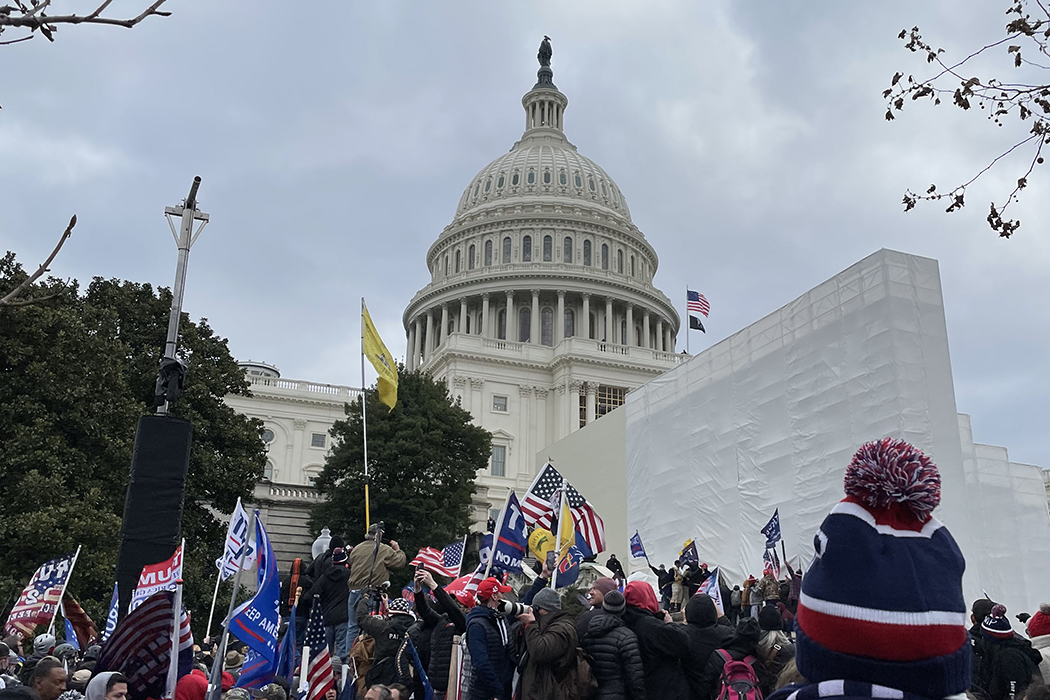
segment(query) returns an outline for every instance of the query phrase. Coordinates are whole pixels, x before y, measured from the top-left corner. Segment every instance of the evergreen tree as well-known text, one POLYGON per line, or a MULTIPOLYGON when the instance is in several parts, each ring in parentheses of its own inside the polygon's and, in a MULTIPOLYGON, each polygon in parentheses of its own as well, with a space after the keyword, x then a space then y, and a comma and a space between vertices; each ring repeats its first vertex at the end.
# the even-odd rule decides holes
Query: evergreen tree
MULTIPOLYGON (((370 483, 371 522, 385 522, 385 539, 396 539, 410 560, 422 546, 440 548, 464 536, 471 524, 470 509, 477 471, 486 467, 491 451, 491 433, 471 423, 471 415, 452 400, 445 385, 420 372, 409 373, 399 366, 398 402, 393 411, 379 401, 375 388, 367 390, 368 452, 370 483)), ((347 406, 347 420, 337 421, 330 433, 337 442, 315 484, 327 500, 314 506, 310 525, 315 532, 327 525, 334 534, 341 533, 349 546, 360 542, 365 531, 363 453, 361 399, 347 406)), ((407 569, 395 573, 395 584, 408 581, 407 569)))

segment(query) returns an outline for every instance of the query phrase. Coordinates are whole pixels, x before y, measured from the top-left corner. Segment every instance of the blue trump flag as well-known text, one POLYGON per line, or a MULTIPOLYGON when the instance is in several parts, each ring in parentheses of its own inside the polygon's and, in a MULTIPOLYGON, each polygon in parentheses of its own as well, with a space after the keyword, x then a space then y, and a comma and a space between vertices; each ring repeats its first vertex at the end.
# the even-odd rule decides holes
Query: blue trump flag
POLYGON ((527 525, 517 498, 513 491, 509 491, 507 501, 500 518, 500 522, 492 548, 493 567, 511 573, 519 573, 522 569, 522 561, 527 550, 528 536, 527 525))
POLYGON ((258 587, 256 595, 235 610, 228 624, 230 632, 247 645, 257 656, 252 665, 263 664, 257 672, 260 676, 268 674, 271 678, 276 670, 278 653, 280 585, 276 561, 269 538, 256 510, 256 538, 258 550, 258 587))
POLYGON ((297 602, 291 607, 289 622, 285 635, 280 644, 278 660, 275 675, 286 679, 291 686, 296 667, 296 616, 297 602))
POLYGON ((630 538, 630 553, 633 558, 640 558, 644 557, 648 561, 647 555, 645 551, 638 531, 630 538))
POLYGON ((767 524, 759 531, 766 536, 766 549, 775 547, 776 543, 781 540, 781 527, 779 517, 779 509, 777 508, 767 524))
POLYGON ((118 585, 115 581, 105 628, 100 636, 99 643, 106 641, 111 635, 117 626, 118 618, 118 585))

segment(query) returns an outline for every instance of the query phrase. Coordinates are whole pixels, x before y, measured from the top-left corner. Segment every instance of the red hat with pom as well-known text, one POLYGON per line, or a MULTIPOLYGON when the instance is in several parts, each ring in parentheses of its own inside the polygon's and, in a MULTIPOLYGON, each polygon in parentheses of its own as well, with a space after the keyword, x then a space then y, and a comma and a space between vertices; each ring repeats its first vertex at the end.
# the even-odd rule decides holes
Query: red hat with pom
POLYGON ((798 630, 796 660, 799 672, 811 682, 843 680, 866 682, 937 699, 968 690, 971 678, 971 650, 967 635, 967 610, 961 585, 966 562, 949 531, 930 514, 940 502, 940 477, 936 466, 920 451, 905 441, 888 438, 862 445, 846 470, 845 497, 822 522, 814 540, 815 558, 803 579, 796 622, 798 630))
POLYGON ((1043 603, 1039 606, 1039 610, 1028 620, 1027 627, 1028 637, 1033 638, 1039 636, 1043 636, 1050 635, 1050 603, 1043 603))

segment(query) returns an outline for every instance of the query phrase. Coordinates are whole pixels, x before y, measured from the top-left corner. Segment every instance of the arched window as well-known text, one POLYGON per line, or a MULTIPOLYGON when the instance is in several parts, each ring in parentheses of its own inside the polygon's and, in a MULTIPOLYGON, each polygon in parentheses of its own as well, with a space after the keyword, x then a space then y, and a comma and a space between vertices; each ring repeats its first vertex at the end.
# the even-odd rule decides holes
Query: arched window
POLYGON ((505 182, 505 178, 503 174, 501 173, 497 181, 497 188, 501 188, 504 186, 505 182))
POLYGON ((456 331, 455 325, 456 327, 456 322, 454 317, 450 316, 447 327, 445 338, 456 331))
MULTIPOLYGON (((491 188, 491 178, 489 178, 485 180, 485 185, 484 189, 485 193, 489 192, 491 188)), ((604 182, 603 184, 603 191, 604 189, 604 182)))
POLYGON ((507 314, 507 310, 503 308, 498 311, 497 326, 497 338, 505 340, 506 338, 507 314))
POLYGON ((503 241, 502 262, 505 264, 509 264, 511 261, 511 241, 510 237, 505 237, 503 241))
POLYGON ((573 241, 571 237, 565 237, 564 242, 563 257, 563 261, 570 264, 573 260, 573 241))
POLYGON ((268 481, 272 480, 274 472, 274 466, 271 460, 267 460, 264 468, 263 479, 268 481))
POLYGON ((518 340, 521 342, 530 342, 531 338, 531 307, 525 306, 519 310, 519 331, 518 340))
POLYGON ((492 241, 490 240, 486 240, 484 246, 484 264, 487 266, 491 265, 493 260, 492 241))
POLYGON ((535 172, 530 170, 527 174, 527 183, 532 185, 535 181, 535 172))
POLYGON ((610 269, 609 268, 608 244, 602 244, 601 251, 601 265, 602 269, 606 270, 610 269))
POLYGON ((565 309, 564 326, 564 337, 569 338, 574 336, 575 332, 575 324, 574 311, 571 309, 565 309))
POLYGON ((629 275, 633 277, 635 276, 635 256, 632 254, 630 257, 629 275))
POLYGON ((565 172, 562 170, 559 174, 559 183, 563 186, 567 184, 567 176, 565 172))
POLYGON ((543 261, 548 262, 552 261, 552 238, 549 234, 543 237, 543 261))
POLYGON ((584 265, 588 266, 592 266, 592 245, 590 240, 585 240, 583 244, 583 261, 584 265))
POLYGON ((627 343, 627 330, 626 319, 621 320, 620 336, 620 340, 621 344, 626 345, 627 343))
POLYGON ((617 250, 617 269, 618 273, 623 274, 624 262, 624 256, 622 250, 617 250))
POLYGON ((517 186, 519 184, 520 180, 520 176, 519 172, 515 171, 513 174, 512 179, 512 184, 513 186, 517 186))
POLYGON ((475 269, 475 245, 471 244, 469 247, 468 258, 468 269, 475 269))
POLYGON ((544 184, 550 184, 552 179, 550 171, 545 171, 543 174, 543 180, 544 184))
POLYGON ((532 251, 532 241, 531 236, 527 235, 522 238, 522 261, 527 262, 531 261, 532 251))
POLYGON ((553 346, 553 335, 554 311, 549 307, 544 307, 541 312, 541 344, 547 346, 553 346))
POLYGON ((455 256, 455 260, 454 269, 455 273, 459 273, 461 266, 461 251, 456 249, 455 256))
POLYGON ((582 189, 582 179, 579 173, 575 174, 574 182, 576 187, 582 189))
POLYGON ((464 332, 469 335, 471 332, 471 317, 469 313, 468 313, 465 318, 464 328, 464 332))
POLYGON ((445 276, 449 276, 449 256, 446 254, 444 257, 444 272, 445 276))

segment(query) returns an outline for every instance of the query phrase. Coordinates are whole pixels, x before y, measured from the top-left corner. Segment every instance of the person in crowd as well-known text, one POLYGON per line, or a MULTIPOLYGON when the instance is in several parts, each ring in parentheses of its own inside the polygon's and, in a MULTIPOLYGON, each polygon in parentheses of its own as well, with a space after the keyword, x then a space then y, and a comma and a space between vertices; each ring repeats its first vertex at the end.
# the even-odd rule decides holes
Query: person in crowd
POLYGON ((796 665, 807 683, 784 686, 766 700, 809 699, 835 700, 881 697, 938 699, 965 693, 970 687, 973 654, 967 636, 962 581, 966 561, 948 529, 931 515, 941 499, 939 470, 927 456, 905 441, 887 438, 862 445, 845 471, 845 499, 834 507, 821 525, 814 540, 815 558, 804 576, 796 620, 796 665), (912 625, 895 624, 901 618, 915 621, 912 625))
POLYGON ((276 683, 268 683, 252 693, 253 697, 259 700, 287 700, 288 696, 284 688, 276 683))
POLYGON ((126 677, 117 672, 102 672, 93 677, 89 682, 85 691, 85 700, 126 700, 128 693, 128 682, 126 677))
MULTIPOLYGON (((305 573, 309 565, 300 558, 294 558, 291 564, 288 575, 282 579, 281 587, 281 613, 283 617, 289 616, 296 599, 296 593, 301 589, 301 595, 295 608, 296 628, 296 642, 297 648, 301 647, 306 634, 312 605, 312 599, 310 592, 315 580, 305 573)), ((205 637, 205 656, 211 652, 212 638, 205 637)))
POLYGON ((1031 683, 1024 696, 1024 700, 1050 700, 1050 686, 1035 683, 1031 683))
POLYGON ((466 617, 466 639, 472 666, 468 700, 511 700, 511 685, 514 668, 508 655, 506 646, 508 635, 506 621, 496 612, 503 595, 511 590, 511 586, 503 586, 495 577, 488 577, 478 585, 477 596, 479 603, 466 617))
POLYGON ((607 561, 605 566, 613 575, 617 579, 622 582, 626 580, 626 575, 620 562, 614 553, 612 553, 607 561))
POLYGON ((627 608, 624 613, 624 622, 638 638, 646 684, 646 694, 650 699, 673 700, 683 700, 689 697, 689 687, 682 665, 688 662, 688 636, 681 625, 671 624, 670 614, 665 610, 660 610, 652 587, 646 582, 634 581, 627 584, 624 594, 627 608))
POLYGON ((703 672, 702 686, 708 688, 708 698, 718 697, 722 675, 728 661, 743 661, 751 665, 759 685, 759 689, 764 697, 773 691, 776 681, 776 674, 761 656, 759 644, 763 634, 758 619, 746 617, 740 620, 731 638, 722 648, 711 655, 703 672), (727 654, 730 658, 726 659, 721 652, 727 654))
POLYGON ((784 667, 779 674, 775 685, 775 689, 779 689, 792 684, 805 684, 808 682, 798 670, 796 662, 793 657, 784 667))
POLYGON ((527 655, 523 672, 521 700, 560 700, 564 695, 564 690, 560 687, 572 666, 576 664, 576 649, 578 640, 575 622, 567 611, 562 610, 560 594, 550 588, 545 588, 534 595, 530 610, 517 617, 523 625, 527 655))
POLYGON ((85 651, 82 660, 76 665, 76 670, 86 670, 93 671, 98 658, 101 652, 101 646, 97 644, 91 644, 85 651))
POLYGON ((764 604, 765 598, 764 590, 760 581, 751 576, 748 580, 751 582, 749 599, 750 605, 750 616, 757 620, 758 615, 764 604))
POLYGON ((599 577, 593 582, 589 591, 586 597, 591 607, 580 614, 577 623, 577 635, 578 639, 582 639, 586 632, 591 619, 595 616, 601 613, 604 596, 610 592, 618 590, 618 585, 613 579, 606 577, 599 577))
POLYGON ((376 684, 388 685, 401 679, 397 668, 396 657, 409 628, 415 621, 412 611, 412 603, 403 597, 387 601, 388 619, 370 613, 373 605, 372 598, 376 594, 371 591, 367 591, 358 602, 356 613, 357 626, 375 639, 373 662, 366 675, 366 682, 369 686, 376 684))
POLYGON ((76 691, 82 696, 85 695, 86 687, 91 678, 92 672, 87 669, 78 669, 72 674, 67 682, 67 692, 71 690, 76 691))
POLYGON ((56 639, 53 635, 45 633, 37 636, 33 641, 33 652, 24 662, 20 671, 19 677, 23 685, 32 686, 32 677, 33 671, 37 663, 45 657, 51 655, 56 643, 56 639))
POLYGON ((77 660, 77 648, 70 644, 65 642, 56 645, 51 655, 58 659, 66 664, 67 669, 75 665, 77 660))
POLYGON ((342 547, 336 547, 332 553, 331 562, 317 578, 312 590, 312 595, 318 595, 323 610, 326 641, 335 656, 342 660, 347 658, 348 652, 347 643, 348 609, 347 605, 350 593, 348 585, 350 570, 347 565, 348 557, 342 547))
POLYGON ((1030 641, 1014 633, 1003 605, 995 604, 981 625, 981 640, 973 646, 974 653, 980 657, 979 672, 973 679, 973 687, 982 691, 989 700, 1014 700, 1021 697, 1039 668, 1042 657, 1039 651, 1033 648, 1030 641))
POLYGON ((247 689, 239 687, 233 687, 222 696, 222 700, 252 700, 252 695, 247 689))
POLYGON ((666 609, 671 612, 677 612, 681 611, 687 597, 687 572, 685 567, 681 566, 679 561, 676 561, 671 571, 673 576, 670 601, 666 609))
POLYGON ((235 681, 239 678, 243 664, 245 659, 245 655, 239 651, 235 650, 231 650, 226 653, 223 666, 223 671, 230 674, 235 681))
POLYGON ((743 602, 743 593, 739 585, 735 585, 728 599, 730 602, 729 608, 726 612, 731 625, 735 627, 740 618, 743 602))
MULTIPOLYGON (((204 700, 206 695, 209 682, 208 675, 205 671, 199 668, 195 668, 189 673, 179 678, 176 684, 175 695, 175 700, 204 700)), ((94 680, 89 685, 89 691, 94 680)))
POLYGON ((12 665, 11 649, 8 644, 4 642, 0 642, 0 675, 10 673, 12 665))
POLYGON ((773 605, 780 600, 780 584, 774 576, 772 565, 767 563, 764 568, 763 576, 758 585, 763 600, 766 605, 773 605))
POLYGON ((329 542, 328 548, 312 560, 305 570, 305 574, 311 578, 315 582, 322 578, 329 568, 335 564, 335 550, 339 549, 346 550, 346 546, 344 540, 338 536, 332 536, 329 542))
POLYGON ((733 629, 724 625, 717 624, 718 612, 714 600, 706 594, 699 593, 690 598, 685 608, 685 631, 688 638, 688 660, 682 664, 689 684, 692 700, 713 700, 710 684, 706 679, 705 672, 715 650, 725 647, 734 636, 733 629))
POLYGON ((1026 629, 1032 645, 1041 655, 1041 660, 1039 664, 1039 671, 1044 684, 1050 686, 1050 603, 1041 603, 1036 613, 1028 619, 1026 629))
POLYGON ((41 700, 56 700, 66 689, 67 673, 61 661, 54 657, 49 656, 41 659, 34 665, 30 686, 41 700))
POLYGON ((357 613, 358 603, 368 590, 389 580, 389 570, 402 568, 408 560, 396 541, 391 540, 389 545, 377 540, 379 529, 377 524, 372 524, 369 528, 364 541, 352 548, 349 554, 350 577, 348 581, 349 594, 347 603, 348 609, 348 621, 345 648, 350 651, 359 632, 357 613))
POLYGON ((390 685, 389 688, 392 700, 408 700, 411 696, 409 689, 404 685, 395 683, 390 685))
POLYGON ((663 605, 665 610, 670 609, 671 603, 672 586, 674 585, 674 570, 678 568, 678 562, 675 561, 674 566, 670 571, 661 563, 659 569, 651 564, 649 566, 656 578, 656 587, 660 592, 660 604, 663 605))
POLYGON ((429 649, 429 659, 423 661, 435 695, 435 700, 443 700, 448 686, 454 637, 466 632, 466 615, 477 603, 472 593, 461 589, 451 595, 436 583, 430 572, 420 569, 416 574, 416 581, 433 592, 436 602, 436 608, 432 608, 427 595, 423 589, 415 593, 416 612, 424 622, 424 629, 430 628, 429 649))
POLYGON ((364 700, 392 700, 393 696, 388 686, 381 684, 377 684, 370 686, 364 696, 364 700))
MULTIPOLYGON (((784 630, 785 622, 777 608, 767 605, 760 611, 758 620, 761 633, 758 645, 759 656, 771 674, 777 676, 786 665, 795 655, 795 647, 784 630)), ((771 683, 769 688, 762 691, 767 694, 773 689, 771 683)))
POLYGON ((579 639, 580 645, 592 658, 591 669, 598 683, 596 698, 600 700, 646 700, 645 677, 637 637, 624 623, 622 618, 626 608, 625 598, 617 589, 603 595, 601 612, 589 618, 587 628, 579 639))

